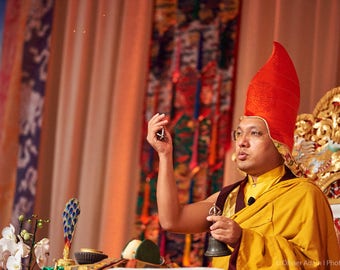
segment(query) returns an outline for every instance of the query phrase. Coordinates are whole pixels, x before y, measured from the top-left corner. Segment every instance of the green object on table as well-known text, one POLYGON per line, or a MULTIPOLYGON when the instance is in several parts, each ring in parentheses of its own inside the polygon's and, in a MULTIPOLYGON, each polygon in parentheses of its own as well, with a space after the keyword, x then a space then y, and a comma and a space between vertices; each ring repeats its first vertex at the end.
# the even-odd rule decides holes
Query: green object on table
POLYGON ((138 247, 136 251, 135 258, 136 259, 141 261, 150 263, 155 264, 161 264, 161 260, 159 247, 152 241, 148 239, 146 239, 142 241, 142 242, 138 247))

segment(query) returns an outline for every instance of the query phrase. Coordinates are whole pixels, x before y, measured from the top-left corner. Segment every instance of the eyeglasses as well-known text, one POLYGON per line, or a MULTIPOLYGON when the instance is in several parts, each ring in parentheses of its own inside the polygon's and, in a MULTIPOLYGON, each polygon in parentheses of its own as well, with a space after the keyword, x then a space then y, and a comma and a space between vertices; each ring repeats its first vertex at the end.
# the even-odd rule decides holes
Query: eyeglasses
POLYGON ((269 133, 264 133, 264 132, 252 129, 247 131, 243 131, 239 129, 232 131, 232 139, 235 141, 239 140, 241 137, 246 136, 249 138, 250 137, 252 139, 257 139, 269 133))

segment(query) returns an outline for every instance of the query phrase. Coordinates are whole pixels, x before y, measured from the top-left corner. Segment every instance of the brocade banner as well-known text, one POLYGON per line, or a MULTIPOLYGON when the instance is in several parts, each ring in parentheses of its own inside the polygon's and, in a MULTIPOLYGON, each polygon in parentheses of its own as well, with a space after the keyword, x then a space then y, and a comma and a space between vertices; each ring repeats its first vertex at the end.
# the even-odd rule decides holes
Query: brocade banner
POLYGON ((34 0, 26 24, 26 34, 23 51, 23 55, 21 87, 21 110, 20 125, 19 144, 18 163, 15 195, 13 208, 12 221, 13 226, 18 224, 18 217, 21 213, 29 218, 33 213, 36 191, 38 157, 40 141, 40 136, 46 83, 48 62, 50 51, 50 39, 52 27, 52 23, 54 0, 34 0))
MULTIPOLYGON (((195 202, 203 199, 219 190, 222 186, 225 151, 229 147, 231 130, 231 122, 233 110, 233 104, 235 73, 239 24, 240 0, 200 1, 191 1, 159 0, 155 2, 153 28, 150 53, 150 64, 145 101, 145 117, 143 138, 146 137, 147 121, 157 112, 166 113, 171 119, 170 127, 174 143, 174 169, 181 203, 187 203, 195 202)), ((204 266, 208 264, 203 255, 206 243, 206 234, 182 235, 162 231, 158 223, 157 209, 155 192, 157 179, 157 156, 144 139, 142 147, 141 166, 141 183, 138 201, 137 216, 137 228, 140 233, 139 238, 148 238, 158 243, 161 249, 161 254, 166 260, 174 262, 182 266, 204 266)))

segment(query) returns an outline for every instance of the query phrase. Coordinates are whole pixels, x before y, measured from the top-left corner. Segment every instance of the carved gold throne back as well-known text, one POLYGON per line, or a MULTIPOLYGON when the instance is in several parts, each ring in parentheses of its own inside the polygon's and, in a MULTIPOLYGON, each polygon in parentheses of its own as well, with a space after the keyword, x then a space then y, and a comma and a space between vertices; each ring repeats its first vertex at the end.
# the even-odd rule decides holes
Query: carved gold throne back
MULTIPOLYGON (((312 114, 300 114, 297 118, 295 130, 295 142, 293 152, 293 156, 304 172, 306 176, 314 180, 315 182, 327 196, 332 206, 335 205, 340 209, 340 87, 336 87, 328 91, 318 102, 312 114)), ((334 215, 335 220, 335 225, 338 235, 338 240, 340 240, 340 216, 334 215)), ((334 207, 332 207, 334 214, 334 207)))

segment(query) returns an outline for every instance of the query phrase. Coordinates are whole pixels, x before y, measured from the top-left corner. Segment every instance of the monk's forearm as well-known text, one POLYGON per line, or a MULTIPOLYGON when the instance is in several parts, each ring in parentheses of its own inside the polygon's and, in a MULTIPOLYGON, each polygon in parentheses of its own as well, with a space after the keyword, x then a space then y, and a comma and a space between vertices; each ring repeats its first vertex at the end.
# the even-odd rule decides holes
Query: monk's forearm
POLYGON ((181 208, 178 197, 178 193, 173 169, 173 158, 171 153, 166 155, 159 155, 159 168, 157 186, 157 200, 159 219, 161 225, 163 229, 167 230, 171 230, 176 229, 176 222, 178 222, 180 218, 181 208))
POLYGON ((218 195, 217 193, 208 197, 208 198, 202 201, 184 205, 181 204, 179 200, 178 190, 173 168, 173 158, 172 154, 159 154, 159 168, 157 186, 157 200, 159 221, 163 229, 169 231, 180 233, 195 233, 207 231, 211 223, 206 220, 209 211, 216 199, 218 195))

